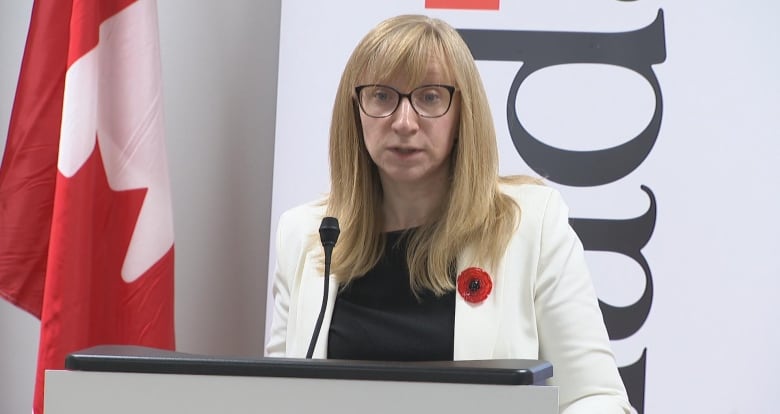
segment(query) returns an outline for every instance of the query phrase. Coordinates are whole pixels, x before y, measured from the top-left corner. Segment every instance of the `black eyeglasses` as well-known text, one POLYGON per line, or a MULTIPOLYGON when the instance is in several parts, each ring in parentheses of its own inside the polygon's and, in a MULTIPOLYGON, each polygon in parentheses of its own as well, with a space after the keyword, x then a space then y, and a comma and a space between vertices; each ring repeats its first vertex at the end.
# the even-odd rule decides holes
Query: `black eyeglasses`
POLYGON ((375 118, 383 118, 392 115, 400 105, 401 98, 407 98, 415 112, 422 117, 429 118, 441 117, 447 113, 451 105, 455 87, 450 85, 430 84, 417 87, 408 94, 404 94, 389 86, 377 84, 356 86, 355 90, 360 107, 367 116, 375 118))

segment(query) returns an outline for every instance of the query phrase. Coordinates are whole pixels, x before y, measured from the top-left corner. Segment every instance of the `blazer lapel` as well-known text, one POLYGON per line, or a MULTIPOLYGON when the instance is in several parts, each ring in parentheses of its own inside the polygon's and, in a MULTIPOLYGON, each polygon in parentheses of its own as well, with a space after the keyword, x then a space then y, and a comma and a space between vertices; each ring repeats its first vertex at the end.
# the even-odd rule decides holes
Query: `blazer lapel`
POLYGON ((480 266, 475 259, 475 249, 469 245, 458 258, 456 277, 469 267, 480 267, 487 272, 493 282, 493 290, 483 302, 473 304, 465 301, 461 295, 456 291, 455 321, 454 334, 454 360, 473 360, 492 359, 494 352, 498 333, 501 298, 503 291, 499 274, 495 269, 480 266))

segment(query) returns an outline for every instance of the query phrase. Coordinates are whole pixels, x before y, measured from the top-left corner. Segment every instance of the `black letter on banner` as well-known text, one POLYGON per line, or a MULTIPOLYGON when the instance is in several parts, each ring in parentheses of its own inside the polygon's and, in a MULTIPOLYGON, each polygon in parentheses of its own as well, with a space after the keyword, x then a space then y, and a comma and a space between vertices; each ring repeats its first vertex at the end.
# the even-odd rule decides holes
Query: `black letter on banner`
POLYGON ((619 367, 619 372, 622 378, 628 393, 631 405, 637 410, 638 414, 644 414, 645 389, 646 367, 646 358, 647 350, 645 347, 639 360, 628 366, 623 367, 619 367))
POLYGON ((660 128, 662 112, 662 98, 659 83, 650 65, 665 61, 666 57, 663 11, 659 9, 656 20, 648 26, 636 31, 617 33, 557 32, 527 31, 478 30, 462 29, 458 31, 469 46, 475 60, 522 61, 523 63, 510 88, 507 104, 508 127, 516 149, 530 167, 540 175, 554 182, 572 186, 596 186, 613 182, 627 175, 641 164, 653 147, 660 128), (522 125, 517 116, 515 104, 519 87, 530 74, 545 67, 574 63, 596 63, 620 66, 634 71, 644 77, 652 86, 655 96, 655 112, 650 122, 638 136, 616 147, 592 151, 571 151, 550 146, 534 138, 522 125))
MULTIPOLYGON (((641 250, 648 242, 654 230, 656 219, 656 201, 653 193, 647 186, 640 186, 650 198, 650 206, 644 214, 633 219, 617 220, 571 218, 570 223, 582 241, 585 250, 614 252, 624 254, 637 262, 643 270, 645 278, 645 289, 641 297, 634 303, 626 307, 616 307, 599 300, 600 305, 610 339, 624 339, 636 333, 648 318, 653 296, 653 286, 651 270, 641 250)), ((646 353, 645 349, 640 360, 629 366, 618 367, 632 405, 640 414, 644 413, 646 353)))
POLYGON ((641 186, 642 190, 646 192, 650 200, 650 206, 644 214, 636 218, 619 220, 571 218, 569 222, 582 241, 585 250, 592 251, 602 251, 620 253, 629 257, 636 261, 643 270, 645 278, 645 289, 638 301, 628 307, 615 307, 599 301, 609 335, 611 340, 625 339, 638 331, 647 319, 651 306, 653 294, 652 274, 648 262, 640 251, 648 242, 654 230, 656 219, 656 201, 653 193, 647 186, 641 186))

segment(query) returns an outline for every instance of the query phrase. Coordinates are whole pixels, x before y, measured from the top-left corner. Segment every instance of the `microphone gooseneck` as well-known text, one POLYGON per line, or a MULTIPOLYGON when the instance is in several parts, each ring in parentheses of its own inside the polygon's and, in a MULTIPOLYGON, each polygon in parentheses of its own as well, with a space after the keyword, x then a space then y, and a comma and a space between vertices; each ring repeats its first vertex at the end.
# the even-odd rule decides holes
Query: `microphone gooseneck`
POLYGON ((323 296, 320 310, 310 342, 306 357, 307 359, 311 359, 313 354, 320 331, 326 309, 329 290, 330 268, 332 251, 337 241, 340 231, 338 221, 335 217, 324 217, 319 228, 319 232, 324 251, 324 268, 323 296))

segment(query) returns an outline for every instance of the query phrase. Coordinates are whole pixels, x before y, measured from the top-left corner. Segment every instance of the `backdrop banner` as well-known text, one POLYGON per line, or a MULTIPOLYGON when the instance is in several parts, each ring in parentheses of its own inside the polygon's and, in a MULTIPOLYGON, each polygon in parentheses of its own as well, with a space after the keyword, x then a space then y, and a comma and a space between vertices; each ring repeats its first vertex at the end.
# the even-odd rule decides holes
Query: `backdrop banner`
MULTIPOLYGON (((771 304, 780 291, 780 267, 772 257, 779 251, 780 176, 772 167, 780 162, 780 134, 775 124, 780 114, 780 82, 775 74, 780 61, 779 30, 773 21, 780 13, 780 5, 769 2, 697 2, 573 0, 541 1, 402 0, 378 4, 359 1, 321 2, 286 0, 282 6, 272 219, 272 238, 279 215, 287 209, 328 193, 328 131, 333 101, 343 67, 356 43, 378 22, 393 15, 415 13, 442 18, 457 28, 472 50, 488 93, 498 135, 502 174, 529 174, 544 177, 549 185, 560 190, 571 208, 571 224, 583 241, 616 357, 633 406, 640 413, 703 412, 713 413, 764 412, 780 403, 777 378, 764 366, 780 366, 775 350, 780 348, 779 313, 771 304)), ((272 242, 269 261, 271 277, 276 255, 272 242)), ((273 307, 269 289, 267 330, 273 307)))

